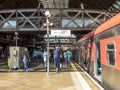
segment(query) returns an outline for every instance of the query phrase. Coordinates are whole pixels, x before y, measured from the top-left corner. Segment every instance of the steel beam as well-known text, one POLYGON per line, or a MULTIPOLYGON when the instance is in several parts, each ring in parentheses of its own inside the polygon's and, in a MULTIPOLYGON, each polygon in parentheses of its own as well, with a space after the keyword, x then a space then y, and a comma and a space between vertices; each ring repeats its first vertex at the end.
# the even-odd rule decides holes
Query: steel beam
POLYGON ((45 14, 44 16, 45 11, 51 11, 49 12, 53 15, 52 16, 50 20, 54 25, 52 26, 50 30, 52 29, 57 30, 59 29, 64 30, 68 29, 71 30, 92 30, 98 26, 106 20, 108 19, 111 18, 107 15, 110 13, 113 17, 116 13, 111 13, 106 11, 100 10, 85 10, 77 9, 73 8, 75 9, 26 9, 8 10, 1 10, 0 13, 0 31, 15 31, 13 30, 22 31, 41 31, 46 30, 46 27, 43 26, 43 23, 45 23, 45 14), (106 19, 105 18, 106 16, 106 19))

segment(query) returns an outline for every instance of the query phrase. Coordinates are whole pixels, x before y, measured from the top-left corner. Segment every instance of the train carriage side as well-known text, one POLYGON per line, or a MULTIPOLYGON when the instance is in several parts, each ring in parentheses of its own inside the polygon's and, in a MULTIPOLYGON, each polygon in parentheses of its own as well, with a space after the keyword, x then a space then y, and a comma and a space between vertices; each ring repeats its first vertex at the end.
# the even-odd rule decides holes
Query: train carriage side
POLYGON ((94 46, 93 41, 94 29, 93 31, 86 35, 81 39, 78 41, 79 48, 80 50, 79 49, 80 53, 80 57, 79 55, 80 59, 80 65, 89 73, 93 75, 94 75, 94 46))
MULTIPOLYGON (((102 85, 108 90, 120 90, 120 62, 119 58, 120 60, 120 40, 119 42, 120 38, 120 13, 118 14, 106 22, 102 24, 102 25, 98 27, 94 33, 95 37, 94 35, 95 51, 95 61, 99 61, 99 59, 101 63, 100 66, 101 65, 99 69, 101 70, 101 75, 102 85)), ((97 66, 99 67, 99 65, 97 66)))
POLYGON ((78 45, 73 45, 71 51, 72 49, 72 59, 76 61, 78 64, 80 61, 80 56, 79 58, 80 54, 79 56, 80 52, 80 50, 78 45))
POLYGON ((102 85, 108 90, 120 90, 120 86, 119 88, 120 82, 120 59, 120 40, 120 13, 118 14, 101 25, 95 30, 92 32, 86 35, 81 39, 78 41, 80 50, 80 62, 81 66, 89 72, 89 74, 90 74, 96 78, 101 81, 102 85))

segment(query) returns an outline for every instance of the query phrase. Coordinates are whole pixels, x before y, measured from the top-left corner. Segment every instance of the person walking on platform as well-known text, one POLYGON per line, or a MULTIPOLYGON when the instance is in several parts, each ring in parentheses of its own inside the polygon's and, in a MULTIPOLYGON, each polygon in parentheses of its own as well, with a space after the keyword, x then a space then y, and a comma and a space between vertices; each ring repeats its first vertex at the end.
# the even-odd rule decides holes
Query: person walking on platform
POLYGON ((44 66, 45 66, 46 72, 47 70, 47 58, 48 52, 47 54, 46 48, 43 53, 44 66))
POLYGON ((70 67, 70 62, 72 55, 72 51, 71 53, 70 49, 68 49, 67 54, 67 66, 70 67))
POLYGON ((53 52, 54 58, 54 62, 56 70, 56 72, 59 72, 60 70, 60 51, 58 47, 56 47, 56 48, 53 52))
POLYGON ((34 64, 36 64, 38 60, 38 54, 36 49, 35 48, 33 52, 34 64))
POLYGON ((24 71, 28 71, 28 63, 30 60, 29 53, 26 47, 22 54, 23 65, 24 67, 24 71))

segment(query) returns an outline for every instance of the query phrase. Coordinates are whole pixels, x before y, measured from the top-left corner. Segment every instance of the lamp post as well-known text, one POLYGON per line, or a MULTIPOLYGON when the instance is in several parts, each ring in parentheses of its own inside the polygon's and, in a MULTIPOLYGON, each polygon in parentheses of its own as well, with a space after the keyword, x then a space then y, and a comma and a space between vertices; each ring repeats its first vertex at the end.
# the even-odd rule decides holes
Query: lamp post
POLYGON ((49 17, 50 19, 51 15, 49 11, 45 11, 46 21, 46 23, 44 23, 44 26, 48 27, 47 28, 47 54, 48 52, 47 57, 47 72, 49 76, 49 70, 50 72, 49 67, 49 26, 52 26, 54 24, 49 22, 49 17))
POLYGON ((15 34, 14 40, 15 38, 16 42, 16 47, 18 45, 18 41, 17 40, 19 39, 18 34, 18 32, 13 33, 15 34))

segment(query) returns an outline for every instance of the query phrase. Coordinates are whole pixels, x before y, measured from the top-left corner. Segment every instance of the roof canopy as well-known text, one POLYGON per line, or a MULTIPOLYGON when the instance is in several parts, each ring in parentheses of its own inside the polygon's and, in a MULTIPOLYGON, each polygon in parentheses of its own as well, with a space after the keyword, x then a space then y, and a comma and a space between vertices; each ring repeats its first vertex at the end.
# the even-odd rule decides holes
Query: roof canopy
POLYGON ((110 11, 115 9, 116 7, 117 11, 119 6, 120 8, 119 1, 120 0, 0 0, 0 9, 15 9, 30 8, 79 8, 90 9, 105 10, 110 10, 110 11))

